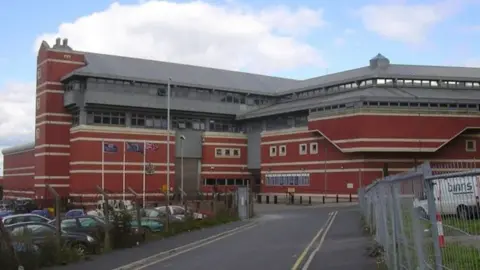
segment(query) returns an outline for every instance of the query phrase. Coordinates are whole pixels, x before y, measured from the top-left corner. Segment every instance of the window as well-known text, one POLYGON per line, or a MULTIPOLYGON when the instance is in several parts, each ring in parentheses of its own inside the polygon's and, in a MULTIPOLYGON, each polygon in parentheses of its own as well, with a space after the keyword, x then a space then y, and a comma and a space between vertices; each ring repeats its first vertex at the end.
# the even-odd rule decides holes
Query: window
POLYGON ((306 173, 299 173, 297 174, 269 174, 265 175, 265 185, 270 186, 309 186, 310 184, 310 174, 306 173))
POLYGON ((42 71, 40 67, 38 68, 37 69, 37 81, 41 80, 41 74, 42 76, 41 72, 42 74, 41 70, 42 71))
POLYGON ((35 134, 35 138, 38 139, 40 139, 40 128, 36 128, 35 134))
POLYGON ((85 218, 81 217, 83 218, 78 218, 78 220, 80 224, 81 227, 87 228, 92 227, 96 227, 97 225, 97 221, 92 218, 85 218))
POLYGON ((78 126, 80 123, 80 119, 79 114, 80 113, 76 112, 72 114, 72 126, 78 126))
POLYGON ((279 147, 279 156, 286 156, 287 151, 286 146, 287 145, 282 145, 280 146, 279 147))
POLYGON ((240 157, 240 149, 236 148, 215 148, 215 157, 232 158, 236 158, 240 157))
POLYGON ((47 225, 27 225, 26 228, 28 230, 32 233, 33 236, 44 236, 53 235, 55 232, 54 228, 47 225))
POLYGON ((71 228, 76 228, 77 226, 76 220, 74 219, 66 219, 68 220, 63 220, 61 223, 61 228, 67 230, 71 228))
POLYGON ((474 140, 466 140, 466 144, 465 147, 467 152, 476 152, 476 141, 474 140))
POLYGON ((44 223, 48 222, 48 220, 44 218, 37 216, 28 216, 27 218, 29 222, 46 222, 44 223))
POLYGON ((306 155, 307 153, 307 145, 305 144, 300 144, 299 147, 299 154, 302 155, 306 155))
POLYGON ((117 125, 124 126, 125 124, 125 114, 123 113, 109 112, 88 112, 87 117, 87 123, 90 124, 111 125, 117 125))
POLYGON ((41 102, 40 97, 37 97, 36 100, 36 109, 39 110, 40 108, 41 102))
POLYGON ((316 142, 312 143, 310 143, 310 154, 317 154, 318 152, 318 143, 316 142))
POLYGON ((276 156, 277 154, 277 147, 275 146, 270 146, 270 156, 273 157, 271 156, 276 156))

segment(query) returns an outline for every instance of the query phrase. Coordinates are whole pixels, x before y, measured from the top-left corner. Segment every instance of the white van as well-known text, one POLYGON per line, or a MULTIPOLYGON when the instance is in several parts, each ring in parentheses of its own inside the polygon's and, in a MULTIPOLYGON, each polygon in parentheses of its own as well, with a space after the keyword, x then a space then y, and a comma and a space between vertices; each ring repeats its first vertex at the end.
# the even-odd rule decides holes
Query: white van
MULTIPOLYGON (((456 215, 463 219, 468 219, 478 215, 477 214, 480 209, 479 199, 480 189, 480 176, 468 176, 466 177, 459 177, 434 180, 434 195, 437 211, 444 215, 456 215)), ((425 196, 423 198, 415 199, 414 206, 419 212, 426 216, 428 212, 428 202, 425 196)))

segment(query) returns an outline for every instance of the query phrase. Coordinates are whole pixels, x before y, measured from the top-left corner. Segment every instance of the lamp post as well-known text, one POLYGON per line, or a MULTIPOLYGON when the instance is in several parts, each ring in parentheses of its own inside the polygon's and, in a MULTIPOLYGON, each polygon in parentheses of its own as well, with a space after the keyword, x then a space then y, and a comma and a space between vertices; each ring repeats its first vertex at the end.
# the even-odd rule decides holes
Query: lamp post
POLYGON ((171 82, 171 78, 168 79, 167 90, 167 148, 166 152, 167 156, 167 171, 166 169, 167 175, 167 184, 166 199, 167 205, 169 205, 170 199, 170 108, 171 82))
POLYGON ((182 206, 184 203, 184 162, 183 145, 183 141, 187 138, 183 135, 181 135, 180 138, 180 148, 181 154, 180 152, 181 164, 181 184, 180 188, 181 194, 181 200, 182 206))

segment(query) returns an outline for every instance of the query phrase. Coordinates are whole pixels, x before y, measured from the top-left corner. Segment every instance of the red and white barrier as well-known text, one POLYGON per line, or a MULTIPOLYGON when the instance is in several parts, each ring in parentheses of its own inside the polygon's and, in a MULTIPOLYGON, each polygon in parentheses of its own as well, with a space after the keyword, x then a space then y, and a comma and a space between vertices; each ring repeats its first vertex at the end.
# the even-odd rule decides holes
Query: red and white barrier
POLYGON ((445 246, 445 239, 443 227, 442 218, 440 213, 437 213, 436 216, 437 225, 438 237, 439 244, 440 248, 444 248, 445 246))

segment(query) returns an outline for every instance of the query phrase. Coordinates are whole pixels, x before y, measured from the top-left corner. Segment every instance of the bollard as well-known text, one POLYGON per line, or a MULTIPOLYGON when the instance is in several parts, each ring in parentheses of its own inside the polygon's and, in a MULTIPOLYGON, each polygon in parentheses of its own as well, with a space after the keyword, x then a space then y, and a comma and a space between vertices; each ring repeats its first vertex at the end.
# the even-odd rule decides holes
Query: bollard
POLYGON ((299 202, 301 206, 303 204, 303 200, 301 195, 299 199, 300 199, 299 202))
POLYGON ((350 192, 349 197, 349 202, 352 202, 352 194, 350 192))
POLYGON ((308 203, 310 206, 312 203, 311 196, 309 196, 308 203))
POLYGON ((336 202, 339 203, 339 194, 336 194, 336 202))
POLYGON ((269 197, 270 199, 269 195, 266 195, 266 204, 269 204, 270 200, 269 197))
POLYGON ((262 199, 261 195, 257 195, 257 201, 260 205, 262 203, 262 199))
POLYGON ((322 198, 322 203, 325 204, 325 198, 326 200, 325 196, 325 194, 322 198))
POLYGON ((278 203, 278 199, 277 195, 274 195, 274 204, 277 204, 278 203))

